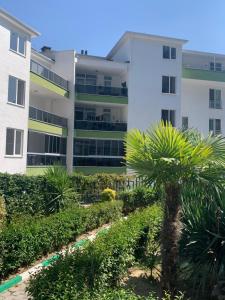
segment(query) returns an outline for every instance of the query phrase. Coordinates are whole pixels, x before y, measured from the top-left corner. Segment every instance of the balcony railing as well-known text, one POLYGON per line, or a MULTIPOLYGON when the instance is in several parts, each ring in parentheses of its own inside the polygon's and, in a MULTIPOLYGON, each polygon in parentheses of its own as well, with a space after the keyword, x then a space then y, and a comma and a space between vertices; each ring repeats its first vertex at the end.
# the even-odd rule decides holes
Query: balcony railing
POLYGON ((127 130, 127 123, 120 123, 118 122, 114 123, 101 121, 95 121, 79 120, 75 120, 75 129, 92 130, 112 131, 119 131, 126 132, 127 130))
POLYGON ((126 87, 121 87, 123 88, 117 87, 108 87, 104 86, 86 85, 76 84, 75 89, 76 92, 79 93, 83 93, 101 95, 107 95, 114 96, 127 97, 128 95, 128 91, 126 87))
POLYGON ((29 107, 29 118, 35 120, 36 120, 47 123, 56 125, 62 127, 67 128, 67 119, 53 114, 33 107, 29 107))
POLYGON ((221 73, 225 73, 225 69, 221 66, 221 68, 217 68, 211 69, 209 65, 207 64, 183 64, 183 67, 188 69, 199 70, 209 71, 221 73))
POLYGON ((66 156, 64 155, 55 155, 37 154, 29 154, 28 152, 27 157, 27 165, 30 166, 47 166, 56 164, 65 165, 66 165, 66 156))
POLYGON ((73 165, 76 166, 99 166, 116 167, 120 167, 125 166, 125 162, 123 158, 113 158, 95 157, 82 157, 74 156, 73 161, 73 165))
POLYGON ((39 64, 34 61, 31 61, 30 69, 31 71, 32 72, 39 75, 40 76, 48 80, 62 88, 66 90, 67 91, 69 91, 69 86, 68 81, 63 78, 45 67, 39 64))

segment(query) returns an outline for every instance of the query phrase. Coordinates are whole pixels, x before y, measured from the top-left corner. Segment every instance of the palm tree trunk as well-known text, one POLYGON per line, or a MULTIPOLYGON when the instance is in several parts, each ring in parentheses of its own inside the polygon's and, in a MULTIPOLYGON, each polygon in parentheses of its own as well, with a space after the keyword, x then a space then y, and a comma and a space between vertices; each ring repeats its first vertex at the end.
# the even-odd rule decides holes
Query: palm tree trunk
POLYGON ((178 252, 179 252, 178 244, 179 242, 181 229, 180 222, 180 213, 181 209, 180 198, 180 189, 179 185, 175 184, 167 184, 165 188, 166 197, 164 211, 164 218, 162 230, 161 240, 162 268, 162 287, 164 291, 170 291, 173 300, 176 291, 177 285, 178 252))

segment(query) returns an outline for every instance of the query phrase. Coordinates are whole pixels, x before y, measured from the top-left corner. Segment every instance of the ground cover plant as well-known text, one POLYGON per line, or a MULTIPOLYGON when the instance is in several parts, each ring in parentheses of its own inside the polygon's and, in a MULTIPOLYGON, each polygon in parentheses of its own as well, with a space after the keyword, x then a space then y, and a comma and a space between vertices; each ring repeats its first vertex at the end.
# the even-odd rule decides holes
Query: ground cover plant
POLYGON ((58 213, 43 217, 25 217, 6 226, 2 230, 0 236, 0 279, 1 279, 16 271, 19 267, 27 266, 36 260, 47 254, 58 250, 63 246, 76 239, 76 237, 80 234, 98 227, 104 224, 115 220, 121 217, 123 205, 121 201, 105 202, 95 204, 88 208, 80 207, 70 207, 58 213))
POLYGON ((83 249, 62 257, 47 269, 43 270, 32 278, 28 290, 30 295, 35 299, 93 299, 94 295, 99 294, 103 295, 109 288, 113 288, 119 286, 122 280, 127 272, 129 267, 134 263, 137 253, 139 253, 138 249, 143 247, 143 234, 151 234, 152 228, 160 230, 162 212, 160 206, 155 205, 140 211, 136 212, 124 219, 115 223, 106 233, 99 236, 91 243, 83 249), (90 298, 85 298, 88 294, 90 298))

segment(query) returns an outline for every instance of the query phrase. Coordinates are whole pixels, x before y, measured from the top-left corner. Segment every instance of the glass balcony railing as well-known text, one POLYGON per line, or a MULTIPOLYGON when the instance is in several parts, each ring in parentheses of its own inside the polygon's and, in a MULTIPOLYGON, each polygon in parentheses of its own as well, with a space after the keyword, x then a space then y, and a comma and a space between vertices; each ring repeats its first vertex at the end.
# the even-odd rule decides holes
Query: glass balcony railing
POLYGON ((110 87, 102 86, 88 85, 76 84, 75 87, 75 91, 78 93, 83 93, 101 95, 105 95, 116 96, 127 97, 128 95, 128 91, 126 87, 121 87, 123 88, 117 87, 110 87))
POLYGON ((57 164, 62 165, 66 165, 66 156, 64 155, 54 155, 36 154, 29 154, 28 152, 27 157, 27 165, 30 166, 47 166, 57 164))
POLYGON ((112 158, 94 157, 80 157, 74 156, 73 161, 73 165, 76 166, 99 166, 116 167, 120 167, 125 166, 125 162, 123 158, 112 158))
POLYGON ((67 91, 69 91, 69 86, 68 81, 63 78, 55 73, 39 64, 34 61, 31 61, 30 69, 31 71, 32 72, 48 80, 62 88, 66 90, 67 91))
POLYGON ((33 107, 29 107, 29 118, 35 120, 36 120, 47 123, 55 125, 62 127, 67 128, 67 119, 53 114, 33 107))
POLYGON ((126 132, 127 130, 127 123, 120 123, 118 122, 114 123, 101 121, 95 121, 79 120, 75 120, 75 129, 92 130, 112 131, 119 131, 126 132))

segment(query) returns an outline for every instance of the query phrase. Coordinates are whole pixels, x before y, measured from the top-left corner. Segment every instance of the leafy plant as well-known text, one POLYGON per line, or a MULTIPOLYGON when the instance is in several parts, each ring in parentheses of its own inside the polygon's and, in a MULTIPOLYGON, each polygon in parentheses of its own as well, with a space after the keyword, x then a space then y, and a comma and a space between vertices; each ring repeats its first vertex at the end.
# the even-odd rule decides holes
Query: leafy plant
POLYGON ((123 203, 119 201, 113 201, 115 202, 99 203, 87 208, 79 207, 73 207, 47 217, 24 217, 3 228, 0 237, 0 258, 1 266, 0 279, 1 279, 16 271, 20 267, 27 266, 36 260, 48 253, 59 250, 64 245, 66 245, 70 242, 75 240, 78 235, 87 231, 91 230, 111 221, 113 221, 121 217, 123 203))
POLYGON ((66 169, 60 166, 54 165, 56 166, 50 167, 48 168, 45 174, 46 179, 48 184, 48 194, 47 205, 47 209, 48 213, 57 212, 64 208, 74 204, 78 202, 78 195, 75 191, 73 187, 71 186, 71 182, 66 170, 66 169))
MULTIPOLYGON (((84 248, 66 256, 57 261, 50 267, 33 276, 30 282, 28 289, 29 293, 34 300, 49 299, 70 299, 74 297, 74 299, 86 299, 85 295, 90 295, 90 299, 94 299, 94 295, 101 293, 104 289, 113 288, 119 285, 122 279, 127 272, 128 268, 135 262, 135 249, 140 246, 140 237, 146 227, 151 231, 154 225, 159 231, 159 224, 161 221, 161 208, 155 205, 142 211, 138 211, 124 219, 117 222, 105 233, 100 235, 91 243, 84 248)), ((116 201, 107 203, 116 203, 116 201)))
POLYGON ((100 195, 100 200, 103 201, 114 201, 116 198, 116 191, 109 188, 107 188, 103 190, 100 195))
POLYGON ((180 254, 182 261, 181 275, 183 280, 186 280, 193 287, 192 292, 196 297, 202 297, 205 299, 210 296, 214 286, 225 277, 225 190, 223 193, 192 186, 184 190, 183 195, 183 231, 182 238, 180 242, 180 254), (196 197, 198 200, 196 203, 196 197))
POLYGON ((178 263, 179 243, 181 231, 180 221, 181 205, 181 189, 187 182, 191 182, 197 185, 210 185, 219 189, 224 182, 225 170, 225 139, 220 136, 214 136, 210 135, 205 138, 195 131, 186 131, 182 132, 168 124, 162 122, 144 132, 134 129, 127 134, 126 141, 126 154, 127 166, 135 171, 138 175, 143 177, 147 184, 152 185, 162 186, 165 192, 164 211, 164 218, 161 237, 162 271, 162 284, 163 288, 171 293, 172 297, 176 294, 178 271, 178 263))

